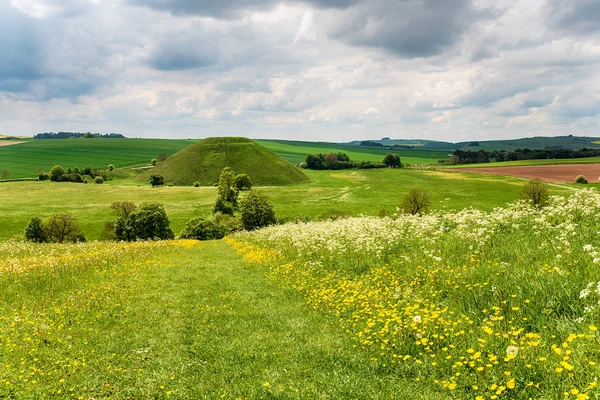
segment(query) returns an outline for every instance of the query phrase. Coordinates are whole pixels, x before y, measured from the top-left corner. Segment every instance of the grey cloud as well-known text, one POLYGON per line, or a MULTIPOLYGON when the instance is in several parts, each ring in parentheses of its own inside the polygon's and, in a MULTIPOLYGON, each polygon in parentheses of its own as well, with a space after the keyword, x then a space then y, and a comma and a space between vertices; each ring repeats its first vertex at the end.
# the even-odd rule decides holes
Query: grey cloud
POLYGON ((26 91, 31 83, 42 76, 41 66, 44 61, 43 49, 41 45, 41 36, 36 20, 26 16, 6 3, 0 1, 0 61, 0 90, 15 92, 26 91))
POLYGON ((383 48, 391 51, 403 57, 427 57, 440 54, 448 47, 456 43, 467 30, 477 21, 485 15, 475 9, 470 0, 374 0, 364 1, 349 9, 333 13, 327 22, 332 36, 349 44, 383 48))
POLYGON ((549 24, 564 30, 577 33, 588 33, 600 31, 600 2, 596 0, 547 0, 546 6, 549 24))

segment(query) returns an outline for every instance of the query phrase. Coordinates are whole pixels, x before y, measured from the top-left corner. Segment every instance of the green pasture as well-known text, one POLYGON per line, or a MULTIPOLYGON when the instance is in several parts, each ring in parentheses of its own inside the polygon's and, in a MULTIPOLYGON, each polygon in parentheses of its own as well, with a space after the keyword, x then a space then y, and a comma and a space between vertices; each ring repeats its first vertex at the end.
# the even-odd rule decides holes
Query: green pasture
POLYGON ((49 171, 51 167, 58 164, 66 167, 79 167, 106 168, 108 164, 113 164, 117 168, 128 167, 143 164, 149 164, 160 152, 165 152, 170 156, 196 142, 191 140, 139 139, 91 139, 75 138, 73 139, 65 139, 27 140, 20 144, 0 147, 0 171, 7 170, 10 174, 9 179, 32 177, 37 176, 39 169, 49 171))
MULTIPOLYGON (((518 198, 524 180, 496 175, 485 175, 443 171, 431 171, 411 169, 380 169, 376 170, 306 171, 312 182, 295 186, 258 188, 271 199, 278 217, 324 217, 333 213, 354 215, 378 215, 384 210, 392 214, 406 194, 413 188, 419 188, 430 192, 434 210, 462 209, 471 206, 484 210, 500 207, 518 198)), ((44 182, 10 182, 0 183, 0 241, 23 233, 28 220, 34 216, 46 217, 58 213, 69 213, 77 217, 84 232, 89 239, 99 239, 105 222, 114 220, 109 207, 114 202, 130 201, 138 204, 145 201, 156 201, 164 204, 174 231, 178 235, 188 220, 194 217, 209 217, 217 194, 216 187, 167 187, 153 188, 148 184, 136 186, 133 180, 113 180, 101 185, 87 184, 44 182)), ((575 190, 567 185, 551 185, 551 194, 565 195, 575 190)))
POLYGON ((561 159, 550 159, 528 160, 495 162, 476 164, 468 164, 439 167, 442 168, 476 168, 497 167, 520 166, 546 165, 567 164, 583 164, 600 163, 600 157, 589 157, 587 158, 561 159))
POLYGON ((352 161, 362 161, 381 162, 386 153, 395 153, 399 154, 403 163, 408 164, 435 164, 440 159, 448 159, 452 152, 433 150, 426 150, 419 148, 407 150, 395 150, 372 148, 362 148, 357 146, 320 142, 283 141, 281 140, 254 140, 259 144, 269 149, 282 157, 295 164, 304 161, 306 154, 310 154, 337 152, 346 152, 352 161))

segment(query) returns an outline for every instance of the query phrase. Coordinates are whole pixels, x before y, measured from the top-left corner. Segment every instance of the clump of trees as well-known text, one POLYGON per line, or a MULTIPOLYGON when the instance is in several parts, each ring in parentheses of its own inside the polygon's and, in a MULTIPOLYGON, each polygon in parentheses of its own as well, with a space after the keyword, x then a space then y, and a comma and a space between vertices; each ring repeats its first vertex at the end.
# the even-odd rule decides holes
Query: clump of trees
POLYGON ((163 186, 165 182, 164 177, 160 174, 151 174, 149 181, 152 186, 152 187, 156 187, 163 186))
POLYGON ((404 166, 403 165, 400 158, 398 154, 387 153, 384 157, 383 161, 381 162, 386 166, 392 168, 401 168, 404 166))
POLYGON ((34 139, 56 139, 79 138, 126 138, 122 134, 114 133, 105 134, 86 132, 88 133, 74 132, 62 132, 54 133, 50 132, 48 133, 39 133, 33 136, 34 139))
POLYGON ((147 202, 143 203, 138 207, 134 204, 130 202, 124 202, 120 203, 113 203, 112 207, 113 211, 117 218, 114 224, 114 236, 116 240, 123 241, 150 240, 159 240, 174 239, 174 234, 170 227, 170 222, 162 204, 155 202, 147 202))
POLYGON ((367 169, 393 167, 401 168, 403 165, 398 154, 387 153, 382 162, 367 162, 369 161, 355 162, 351 161, 347 154, 342 152, 325 154, 320 153, 315 155, 309 154, 306 156, 305 161, 299 164, 300 167, 305 169, 320 170, 336 170, 357 168, 362 169, 367 169))
POLYGON ((449 160, 439 160, 438 163, 451 165, 462 164, 487 163, 494 161, 498 162, 537 159, 561 159, 584 158, 600 156, 600 149, 593 149, 583 148, 580 150, 557 148, 550 148, 534 150, 527 148, 510 151, 502 150, 498 151, 474 150, 456 150, 449 160))
POLYGON ((530 201, 533 205, 537 207, 541 207, 545 206, 548 200, 549 196, 548 189, 548 185, 542 181, 538 179, 534 179, 527 182, 522 189, 520 196, 522 200, 530 201))
POLYGON ((589 183, 588 182, 588 180, 582 175, 578 175, 575 180, 576 183, 585 184, 589 183))
POLYGON ((37 243, 53 243, 76 242, 82 242, 86 241, 85 235, 82 233, 75 217, 68 214, 55 214, 44 220, 39 217, 33 217, 26 226, 25 233, 26 240, 37 243))
POLYGON ((90 167, 85 167, 65 168, 60 165, 55 165, 50 169, 49 173, 40 170, 38 174, 38 181, 50 180, 54 182, 64 182, 87 183, 87 180, 96 180, 99 176, 102 180, 100 183, 111 178, 107 171, 97 169, 93 169, 90 167))
POLYGON ((219 213, 233 215, 236 208, 237 210, 238 202, 239 190, 236 184, 236 175, 230 167, 224 168, 219 177, 218 186, 218 195, 213 209, 213 213, 219 213))
POLYGON ((253 230, 272 225, 276 223, 275 213, 274 212, 273 207, 265 196, 255 191, 251 191, 246 198, 243 199, 240 204, 241 210, 241 218, 240 218, 243 229, 248 230, 253 230))
POLYGON ((431 199, 429 193, 425 191, 418 189, 412 189, 405 197, 402 203, 400 208, 404 213, 414 215, 420 215, 428 212, 431 205, 431 199))

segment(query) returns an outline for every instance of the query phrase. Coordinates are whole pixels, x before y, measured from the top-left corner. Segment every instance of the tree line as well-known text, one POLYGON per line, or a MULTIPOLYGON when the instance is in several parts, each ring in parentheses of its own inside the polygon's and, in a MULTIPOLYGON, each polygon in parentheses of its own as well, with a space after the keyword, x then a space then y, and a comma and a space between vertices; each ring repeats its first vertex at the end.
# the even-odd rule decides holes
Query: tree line
POLYGON ((346 153, 340 152, 334 153, 332 152, 328 154, 319 153, 317 154, 307 154, 304 161, 299 165, 301 168, 315 170, 336 170, 357 168, 362 169, 385 168, 402 168, 403 165, 398 154, 387 153, 384 157, 382 161, 378 163, 366 161, 356 162, 352 161, 346 153))
POLYGON ((125 138, 125 136, 121 134, 115 133, 104 134, 87 132, 88 133, 76 132, 60 132, 56 133, 50 132, 46 132, 44 133, 39 133, 33 136, 34 139, 56 139, 79 138, 125 138))
POLYGON ((439 160, 438 163, 447 165, 466 164, 488 163, 492 161, 500 162, 539 159, 561 159, 584 158, 600 156, 600 150, 584 148, 580 150, 568 149, 554 149, 548 148, 540 150, 534 150, 526 148, 524 149, 517 149, 513 151, 499 150, 490 151, 482 150, 455 150, 452 156, 449 160, 439 160))

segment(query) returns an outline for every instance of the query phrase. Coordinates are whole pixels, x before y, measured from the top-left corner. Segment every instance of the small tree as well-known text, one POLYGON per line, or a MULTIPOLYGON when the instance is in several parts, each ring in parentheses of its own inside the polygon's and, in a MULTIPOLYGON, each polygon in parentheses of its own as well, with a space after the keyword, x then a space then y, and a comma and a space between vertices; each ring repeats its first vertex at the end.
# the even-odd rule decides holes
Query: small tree
POLYGON ((218 195, 213 212, 220 212, 233 215, 233 211, 237 206, 239 192, 235 182, 235 175, 231 168, 225 167, 220 175, 218 185, 218 195))
POLYGON ((141 204, 139 208, 129 217, 133 219, 133 226, 136 239, 148 240, 157 239, 165 240, 174 238, 173 232, 170 228, 170 222, 162 204, 154 202, 147 202, 141 204))
POLYGON ((327 169, 335 169, 336 166, 338 162, 338 157, 333 153, 329 153, 324 159, 324 163, 327 169))
POLYGON ((254 191, 251 191, 245 199, 242 200, 240 205, 242 210, 241 217, 241 221, 243 229, 250 230, 255 230, 270 225, 275 224, 276 222, 275 214, 273 210, 273 206, 269 203, 267 198, 261 194, 254 191))
POLYGON ((154 166, 156 166, 158 162, 159 161, 155 158, 154 157, 151 161, 151 164, 154 166))
POLYGON ((61 181, 65 179, 66 172, 64 168, 60 165, 56 165, 50 169, 49 176, 51 181, 61 181))
POLYGON ((576 178, 575 182, 578 183, 583 184, 587 184, 588 182, 588 180, 582 175, 578 175, 576 178))
POLYGON ((412 189, 405 197, 401 206, 404 213, 415 215, 420 214, 426 213, 428 211, 431 204, 430 196, 427 192, 417 189, 412 189))
POLYGON ((48 241, 56 243, 73 242, 83 242, 86 240, 75 218, 68 214, 57 214, 59 215, 54 215, 49 218, 44 225, 44 233, 48 241))
POLYGON ((162 175, 158 174, 152 174, 149 180, 152 186, 152 187, 156 187, 163 186, 164 184, 164 178, 162 175))
POLYGON ((42 171, 38 175, 38 180, 41 181, 49 180, 49 178, 50 178, 48 174, 42 171))
POLYGON ((161 162, 165 161, 168 157, 167 153, 163 152, 162 152, 160 153, 159 153, 158 157, 158 161, 161 162))
POLYGON ((45 234, 42 220, 38 217, 32 217, 27 226, 25 230, 25 234, 26 240, 31 242, 38 243, 43 243, 47 241, 47 238, 45 234))
POLYGON ((104 178, 101 176, 97 176, 94 179, 94 181, 96 184, 100 184, 104 183, 104 178))
POLYGON ((549 196, 548 193, 548 185, 545 183, 538 179, 534 179, 527 182, 522 189, 520 195, 521 199, 527 200, 532 202, 534 206, 539 207, 543 207, 547 202, 549 196))
POLYGON ((394 168, 398 168, 402 167, 401 159, 400 158, 398 154, 387 153, 384 157, 382 163, 389 167, 394 168))
POLYGON ((250 190, 252 188, 253 184, 250 178, 247 174, 237 174, 235 178, 235 187, 236 187, 238 191, 250 190))
POLYGON ((210 240, 223 238, 225 235, 225 229, 211 221, 200 218, 194 218, 188 222, 179 237, 183 239, 210 240))
POLYGON ((114 171, 115 167, 113 164, 109 164, 108 167, 108 171, 114 171))
POLYGON ((135 204, 131 202, 115 202, 111 204, 112 213, 118 217, 116 218, 128 218, 138 208, 135 204))

